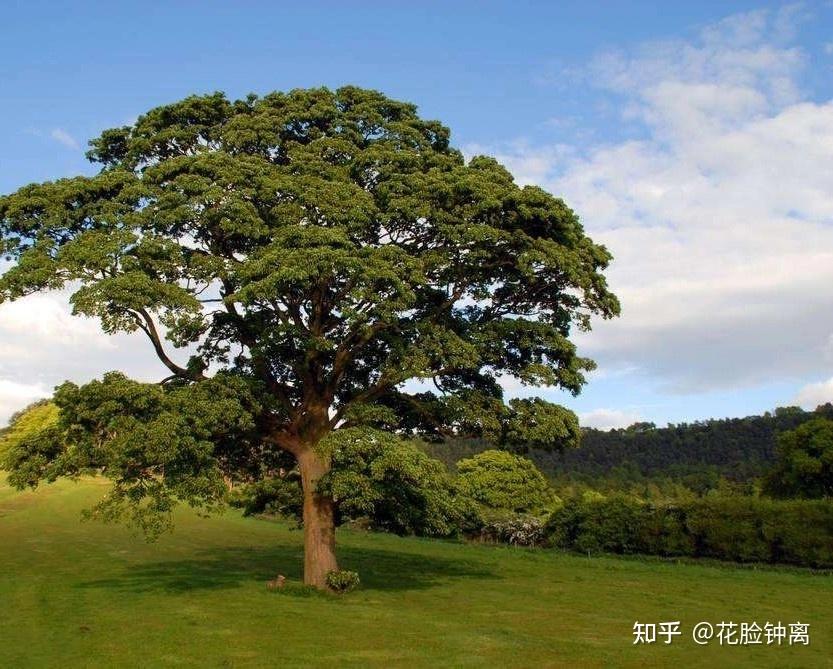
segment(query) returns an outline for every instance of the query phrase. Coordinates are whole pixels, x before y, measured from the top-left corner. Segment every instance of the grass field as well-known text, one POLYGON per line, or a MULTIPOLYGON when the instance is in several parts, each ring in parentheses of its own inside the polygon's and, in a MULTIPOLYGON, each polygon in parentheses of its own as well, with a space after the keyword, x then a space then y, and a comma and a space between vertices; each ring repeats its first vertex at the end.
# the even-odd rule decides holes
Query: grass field
POLYGON ((547 551, 471 545, 340 530, 341 565, 361 572, 363 588, 342 598, 308 592, 297 585, 301 561, 300 532, 283 525, 230 514, 205 520, 183 511, 175 532, 150 545, 121 527, 79 521, 80 510, 102 493, 100 482, 66 483, 19 494, 0 483, 0 667, 429 667, 833 667, 833 577, 792 570, 760 570, 630 559, 580 557, 547 551), (690 638, 691 625, 701 620, 809 622, 810 646, 697 646, 690 638), (684 634, 669 645, 633 646, 633 621, 681 620, 684 634), (297 583, 283 592, 268 591, 264 583, 280 571, 297 583))

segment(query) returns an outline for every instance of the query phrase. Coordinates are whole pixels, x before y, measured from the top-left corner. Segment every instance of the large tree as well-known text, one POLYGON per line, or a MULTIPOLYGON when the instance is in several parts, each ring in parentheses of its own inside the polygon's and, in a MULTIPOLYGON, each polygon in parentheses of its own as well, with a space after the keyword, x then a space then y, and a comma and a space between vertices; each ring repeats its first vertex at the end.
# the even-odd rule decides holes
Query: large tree
POLYGON ((323 588, 327 572, 336 568, 332 499, 316 484, 331 468, 327 436, 345 427, 427 436, 473 434, 507 446, 561 447, 578 441, 577 418, 564 408, 535 399, 504 402, 500 379, 510 376, 532 386, 556 386, 578 394, 593 363, 577 354, 570 333, 589 328, 590 316, 614 317, 620 309, 602 274, 612 256, 586 236, 577 216, 563 201, 534 186, 518 187, 506 169, 489 156, 466 159, 450 145, 447 127, 418 117, 414 106, 369 90, 348 88, 299 90, 231 101, 221 93, 193 97, 151 110, 130 126, 107 130, 90 142, 89 159, 102 166, 98 174, 29 185, 0 199, 0 249, 13 263, 0 279, 0 299, 13 300, 38 291, 69 287, 75 313, 99 318, 105 332, 144 332, 168 374, 158 387, 136 384, 116 374, 84 387, 64 386, 56 399, 62 410, 61 445, 17 460, 20 484, 96 468, 114 478, 113 508, 150 506, 163 511, 176 501, 214 504, 223 478, 257 477, 288 453, 297 461, 304 489, 305 582, 323 588))

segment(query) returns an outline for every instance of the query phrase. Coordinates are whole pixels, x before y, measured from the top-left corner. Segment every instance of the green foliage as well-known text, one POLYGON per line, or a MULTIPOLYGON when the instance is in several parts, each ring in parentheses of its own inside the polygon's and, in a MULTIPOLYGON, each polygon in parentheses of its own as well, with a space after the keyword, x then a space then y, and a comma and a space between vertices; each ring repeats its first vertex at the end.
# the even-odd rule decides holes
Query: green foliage
MULTIPOLYGON (((827 404, 808 412, 796 407, 778 409, 762 416, 702 421, 659 428, 650 423, 637 423, 627 428, 607 431, 586 428, 581 430, 581 448, 552 451, 531 447, 525 453, 558 488, 582 485, 602 490, 629 492, 641 497, 679 497, 688 491, 700 495, 734 486, 743 494, 756 494, 759 480, 776 462, 777 435, 818 418, 833 419, 833 405, 827 404)), ((423 444, 425 451, 451 466, 462 458, 466 458, 491 447, 486 441, 471 439, 449 439, 443 442, 423 444)))
POLYGON ((789 500, 787 501, 773 501, 762 525, 762 534, 771 547, 771 561, 776 562, 823 567, 833 567, 833 504, 828 500, 789 500))
POLYGON ((605 498, 584 497, 567 501, 562 508, 553 513, 547 525, 547 531, 554 545, 573 549, 578 551, 595 553, 602 552, 632 553, 638 552, 639 544, 637 539, 643 512, 643 505, 636 500, 622 495, 615 495, 605 498))
POLYGON ((764 479, 764 492, 778 498, 816 498, 833 497, 833 420, 818 418, 801 425, 794 430, 783 433, 778 437, 777 462, 764 479))
POLYGON ((359 586, 360 582, 359 574, 355 571, 343 570, 329 571, 326 576, 326 583, 329 589, 336 593, 343 594, 350 592, 359 586))
POLYGON ((5 454, 24 439, 31 438, 53 426, 57 423, 59 410, 55 404, 49 400, 39 400, 13 415, 10 419, 8 427, 0 431, 0 468, 2 468, 2 459, 5 454))
POLYGON ((242 469, 241 450, 256 428, 253 419, 257 406, 243 379, 227 374, 220 374, 199 384, 163 386, 133 382, 119 373, 107 373, 103 379, 80 387, 68 382, 56 389, 54 401, 60 412, 57 423, 31 437, 22 439, 9 450, 6 459, 10 469, 9 482, 18 487, 35 486, 41 481, 55 481, 58 477, 100 472, 115 483, 106 497, 90 514, 108 520, 127 519, 152 537, 168 527, 172 509, 178 501, 209 511, 218 509, 225 498, 224 466, 233 461, 236 469, 242 469))
POLYGON ((275 476, 234 488, 229 495, 229 502, 231 506, 242 509, 245 515, 272 514, 287 518, 293 518, 300 521, 302 516, 303 496, 300 478, 295 470, 282 476, 275 476))
POLYGON ((442 463, 429 457, 412 443, 390 434, 365 428, 352 428, 333 432, 325 441, 324 447, 330 449, 333 465, 332 471, 319 483, 319 490, 332 496, 336 504, 340 522, 362 518, 369 518, 373 527, 402 535, 446 536, 456 534, 467 511, 466 502, 458 497, 453 481, 442 463))
POLYGON ((746 496, 724 496, 714 495, 675 504, 649 504, 621 494, 599 499, 571 498, 548 519, 545 530, 549 543, 555 546, 585 553, 611 552, 718 558, 729 561, 786 563, 814 567, 833 568, 833 504, 827 501, 777 501, 746 496))
POLYGON ((41 480, 53 481, 60 475, 74 476, 81 472, 66 466, 66 450, 63 433, 56 423, 42 429, 25 434, 10 445, 3 458, 0 465, 11 472, 8 477, 9 482, 20 488, 27 486, 36 487, 41 480))
POLYGON ((636 542, 640 553, 665 556, 687 556, 696 555, 696 537, 691 531, 687 524, 687 519, 690 514, 688 510, 693 501, 689 499, 676 502, 649 503, 644 506, 639 521, 638 532, 636 542))
POLYGON ((459 485, 462 492, 478 503, 490 509, 498 509, 524 513, 540 512, 557 500, 548 482, 531 460, 505 451, 487 450, 467 459, 460 460, 457 464, 459 485))
MULTIPOLYGON (((365 428, 351 428, 332 433, 320 446, 332 460, 332 470, 319 483, 319 492, 332 497, 336 507, 337 524, 366 520, 372 528, 402 535, 445 536, 480 527, 481 522, 478 511, 470 500, 460 494, 443 464, 429 457, 413 443, 390 434, 365 428)), ((297 469, 279 476, 238 487, 231 495, 231 505, 243 508, 246 514, 271 513, 301 521, 302 493, 297 469)))
POLYGON ((511 412, 504 429, 503 443, 523 453, 533 449, 562 452, 567 448, 578 448, 581 437, 578 420, 575 414, 563 407, 546 402, 538 398, 531 399, 514 399, 509 402, 511 412))
POLYGON ((745 562, 766 562, 771 560, 771 545, 764 537, 762 527, 764 520, 772 510, 771 506, 754 498, 715 497, 695 501, 686 510, 686 527, 693 537, 698 555, 745 562))
MULTIPOLYGON (((76 313, 99 317, 106 332, 143 330, 174 377, 197 382, 210 363, 245 370, 267 386, 278 418, 288 419, 312 390, 330 395, 339 419, 362 403, 390 409, 385 419, 432 434, 456 426, 498 437, 505 431, 516 440, 524 425, 504 404, 496 376, 508 374, 532 385, 556 385, 577 393, 594 363, 578 356, 568 337, 572 327, 587 329, 592 313, 611 318, 620 310, 601 273, 612 256, 585 236, 577 216, 561 201, 535 186, 517 187, 508 171, 493 159, 479 156, 467 162, 449 143, 449 131, 438 122, 419 119, 415 106, 349 85, 338 90, 308 89, 231 101, 219 92, 150 110, 130 126, 108 130, 91 142, 90 159, 103 167, 97 175, 30 185, 0 199, 1 249, 17 262, 0 278, 0 299, 15 299, 37 290, 79 283, 72 300, 76 313), (416 377, 436 379, 442 391, 438 401, 398 390, 404 381, 416 377), (200 343, 195 359, 183 367, 167 355, 157 322, 165 325, 164 336, 176 347, 200 343), (218 311, 203 311, 203 299, 219 304, 218 311)), ((574 419, 564 411, 548 413, 538 400, 533 441, 550 447, 572 437, 574 419)))

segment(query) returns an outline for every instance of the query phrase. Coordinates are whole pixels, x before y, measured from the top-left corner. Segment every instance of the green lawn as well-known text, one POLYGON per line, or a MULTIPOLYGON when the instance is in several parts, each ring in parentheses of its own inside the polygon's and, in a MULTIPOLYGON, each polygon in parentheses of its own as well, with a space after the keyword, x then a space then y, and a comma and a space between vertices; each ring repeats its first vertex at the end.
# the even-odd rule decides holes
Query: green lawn
POLYGON ((833 577, 796 571, 665 563, 648 560, 580 557, 552 552, 470 545, 340 530, 341 565, 361 572, 363 588, 345 597, 309 594, 297 585, 279 593, 266 590, 265 581, 281 571, 297 583, 301 562, 300 533, 283 525, 230 514, 205 520, 183 511, 175 532, 150 545, 120 527, 79 521, 80 510, 104 491, 100 482, 60 483, 32 493, 17 493, 0 483, 0 667, 264 667, 268 666, 601 667, 833 667, 833 577), (701 620, 810 622, 810 647, 696 646, 690 637, 691 625, 701 620), (633 621, 682 620, 684 633, 670 645, 633 646, 633 621))

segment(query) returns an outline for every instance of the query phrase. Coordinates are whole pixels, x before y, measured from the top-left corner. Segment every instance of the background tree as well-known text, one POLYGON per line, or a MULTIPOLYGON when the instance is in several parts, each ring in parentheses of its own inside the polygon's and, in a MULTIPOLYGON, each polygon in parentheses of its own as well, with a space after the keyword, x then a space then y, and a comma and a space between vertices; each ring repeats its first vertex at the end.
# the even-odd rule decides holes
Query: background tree
POLYGON ((49 429, 57 423, 58 417, 58 407, 47 398, 34 402, 10 417, 7 427, 0 429, 0 467, 2 467, 2 460, 5 454, 23 441, 49 429))
POLYGON ((817 418, 804 423, 792 431, 784 432, 778 436, 777 455, 779 459, 764 479, 764 492, 774 497, 818 498, 833 497, 833 420, 817 418))
POLYGON ((539 513, 555 500, 554 492, 546 478, 531 460, 505 451, 487 450, 472 457, 461 460, 457 463, 461 491, 477 502, 491 509, 507 510, 522 513, 539 513))
POLYGON ((3 300, 71 285, 73 312, 99 318, 105 332, 144 332, 169 374, 158 389, 146 389, 114 376, 91 389, 65 388, 64 445, 42 470, 53 476, 96 465, 115 480, 113 500, 162 512, 177 500, 214 504, 222 477, 257 476, 285 452, 297 460, 304 492, 305 582, 323 588, 327 572, 336 568, 333 499, 316 485, 332 468, 325 437, 335 429, 371 427, 411 435, 473 434, 509 446, 523 445, 529 435, 537 445, 553 448, 574 444, 579 434, 574 414, 560 407, 529 399, 505 405, 499 379, 509 375, 531 385, 553 385, 578 393, 593 362, 578 356, 569 334, 589 327, 591 314, 613 317, 620 309, 602 274, 611 257, 586 236, 575 214, 559 199, 534 186, 518 187, 506 169, 487 156, 467 160, 449 145, 449 131, 438 122, 419 119, 414 106, 365 89, 298 90, 232 101, 220 93, 187 99, 149 111, 130 126, 108 130, 91 142, 90 159, 102 166, 98 174, 29 185, 0 200, 0 250, 15 263, 0 279, 3 300), (215 401, 233 418, 230 430, 211 418, 215 401), (177 437, 166 444, 163 434, 169 428, 177 437), (425 380, 420 392, 406 381, 425 380), (73 417, 75 400, 86 408, 73 417), (148 411, 154 434, 142 421, 148 411))

